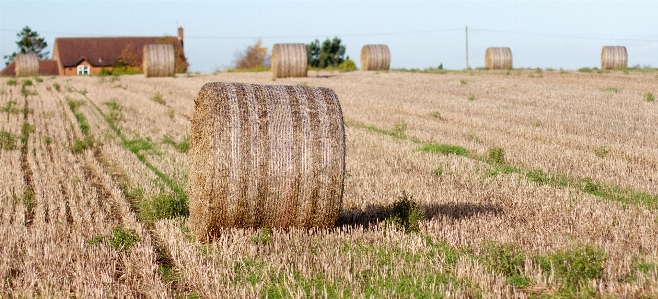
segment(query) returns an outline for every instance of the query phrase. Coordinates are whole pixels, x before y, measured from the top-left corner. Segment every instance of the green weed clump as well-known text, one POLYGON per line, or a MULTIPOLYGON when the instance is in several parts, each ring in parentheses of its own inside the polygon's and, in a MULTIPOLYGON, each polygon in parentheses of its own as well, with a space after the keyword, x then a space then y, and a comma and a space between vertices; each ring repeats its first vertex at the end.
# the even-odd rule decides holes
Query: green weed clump
POLYGON ((604 88, 603 91, 609 91, 613 93, 619 93, 619 89, 615 87, 607 87, 609 88, 604 88))
POLYGON ((590 293, 595 291, 588 290, 586 284, 588 280, 595 279, 599 279, 603 276, 604 268, 604 264, 607 258, 606 253, 599 249, 589 246, 580 246, 569 250, 559 250, 548 255, 536 257, 535 261, 547 275, 552 272, 560 282, 561 292, 569 294, 577 294, 583 291, 590 293))
POLYGON ((587 67, 582 67, 584 68, 579 68, 578 71, 581 72, 587 73, 591 73, 594 71, 591 68, 587 67))
POLYGON ((653 102, 655 99, 654 95, 650 92, 647 92, 644 96, 644 100, 647 102, 653 102))
POLYGON ((484 247, 483 252, 480 258, 487 267, 492 271, 502 274, 506 277, 507 283, 519 287, 524 287, 530 285, 529 279, 523 275, 524 264, 526 256, 523 252, 518 249, 512 244, 507 244, 487 243, 484 247))
POLYGON ((18 138, 18 137, 14 135, 7 131, 2 130, 1 132, 0 130, 0 148, 4 150, 12 150, 16 149, 16 145, 18 138))
POLYGON ((268 245, 271 241, 271 230, 267 227, 263 227, 258 230, 258 234, 250 239, 253 242, 257 244, 268 245))
POLYGON ((138 203, 139 217, 148 223, 152 223, 161 219, 172 219, 178 217, 185 217, 189 215, 189 206, 187 197, 177 193, 162 193, 152 197, 149 199, 144 199, 138 203))
POLYGON ((430 144, 417 148, 415 151, 437 154, 438 153, 446 155, 452 154, 465 157, 468 156, 468 151, 463 147, 455 145, 447 144, 430 144))
POLYGON ((163 139, 163 143, 168 144, 174 147, 178 152, 182 153, 186 153, 189 151, 190 145, 190 137, 189 135, 185 136, 183 140, 182 141, 177 143, 177 142, 173 140, 171 136, 165 135, 163 139))
POLYGON ((97 236, 89 240, 87 240, 87 244, 91 245, 95 245, 100 243, 104 243, 108 245, 118 251, 129 251, 132 246, 137 243, 141 240, 137 233, 134 229, 127 229, 122 225, 113 228, 113 234, 111 237, 97 236))
POLYGON ((476 96, 472 94, 468 96, 468 100, 470 101, 474 101, 478 99, 475 97, 476 96))
POLYGON ((156 92, 156 94, 150 98, 153 101, 160 104, 165 105, 166 105, 166 101, 163 98, 161 93, 160 92, 156 92))
POLYGON ((606 157, 609 152, 609 151, 606 147, 600 146, 594 150, 595 155, 600 158, 602 158, 606 157))
POLYGON ((497 147, 493 147, 488 149, 488 160, 490 163, 497 164, 504 164, 505 162, 504 155, 505 157, 505 152, 503 148, 497 147))
POLYGON ((395 203, 394 201, 390 214, 385 217, 384 224, 391 224, 400 229, 402 229, 407 232, 420 232, 420 223, 425 217, 425 209, 421 207, 409 196, 404 191, 402 195, 395 203))
POLYGON ((33 84, 33 82, 31 80, 27 79, 25 79, 24 81, 23 79, 22 86, 26 87, 24 86, 32 86, 33 84))
POLYGON ((442 116, 441 116, 440 112, 436 111, 434 111, 430 113, 430 116, 439 120, 442 120, 442 116))
POLYGON ((53 83, 53 88, 54 86, 55 90, 59 92, 61 87, 60 84, 56 83, 53 83))
POLYGON ((71 152, 78 154, 83 152, 88 149, 92 149, 93 148, 95 144, 95 139, 91 136, 85 136, 84 138, 80 139, 76 139, 71 147, 71 152))
POLYGON ((10 79, 6 81, 6 85, 10 86, 14 86, 17 85, 17 80, 13 79, 10 79))

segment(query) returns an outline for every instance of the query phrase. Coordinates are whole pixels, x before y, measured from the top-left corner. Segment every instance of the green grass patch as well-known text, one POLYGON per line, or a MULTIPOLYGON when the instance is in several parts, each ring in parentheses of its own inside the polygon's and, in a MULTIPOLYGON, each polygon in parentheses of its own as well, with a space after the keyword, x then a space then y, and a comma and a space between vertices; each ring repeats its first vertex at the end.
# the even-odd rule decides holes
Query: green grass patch
POLYGON ((189 209, 187 196, 182 197, 174 192, 172 193, 162 193, 154 196, 148 199, 144 199, 138 202, 139 218, 148 223, 153 223, 158 220, 163 219, 172 219, 178 217, 187 217, 189 214, 189 209))
POLYGON ((33 109, 23 108, 18 108, 14 106, 18 103, 15 101, 11 100, 7 102, 6 102, 4 106, 0 107, 0 112, 11 114, 23 114, 25 115, 29 113, 33 113, 33 109))
POLYGON ((189 151, 190 145, 190 137, 189 135, 185 136, 181 142, 176 142, 171 136, 165 135, 162 142, 166 144, 168 144, 174 147, 178 152, 182 153, 186 153, 189 151))
POLYGON ((440 166, 436 168, 431 171, 431 174, 437 176, 441 176, 444 172, 444 170, 442 166, 440 166))
POLYGON ((505 276, 507 283, 516 287, 520 288, 531 285, 529 278, 524 276, 523 272, 526 257, 524 253, 513 244, 500 244, 491 242, 484 245, 483 251, 479 258, 490 270, 501 274, 505 276))
POLYGON ((578 69, 579 72, 587 73, 591 73, 594 71, 591 68, 587 67, 583 67, 578 69))
POLYGON ((55 90, 59 92, 61 87, 60 84, 56 83, 53 83, 53 88, 54 86, 55 90))
POLYGON ((619 93, 619 89, 615 87, 610 87, 602 89, 602 91, 608 91, 614 93, 619 93))
POLYGON ((37 76, 33 77, 36 82, 39 83, 43 82, 44 81, 41 77, 37 76))
POLYGON ((271 241, 271 231, 268 227, 264 227, 259 229, 257 235, 250 238, 251 241, 257 244, 268 245, 271 241))
POLYGON ((441 112, 435 111, 434 111, 429 114, 429 115, 434 118, 440 120, 442 120, 443 119, 440 113, 441 112))
POLYGON ((91 239, 87 240, 87 244, 92 245, 103 243, 113 248, 118 251, 129 251, 131 247, 137 243, 141 240, 138 235, 134 229, 127 229, 121 225, 120 226, 114 227, 112 236, 97 236, 91 239))
POLYGON ((647 92, 644 96, 644 100, 647 102, 653 102, 655 100, 655 96, 650 92, 647 92))
POLYGON ((10 79, 6 81, 6 85, 10 86, 14 86, 17 85, 17 80, 13 79, 10 79))
POLYGON ((38 92, 34 91, 31 91, 27 89, 25 85, 23 85, 20 91, 22 96, 26 97, 29 96, 34 96, 38 95, 38 92))
POLYGON ((497 147, 493 147, 488 149, 488 160, 490 164, 504 164, 505 162, 505 152, 503 148, 497 147))
MULTIPOLYGON (((243 68, 245 69, 239 68, 230 68, 225 70, 226 73, 232 73, 251 72, 267 72, 271 70, 269 67, 261 66, 256 66, 258 67, 248 68, 243 68)), ((219 73, 217 70, 215 73, 219 73)))
POLYGON ((33 82, 31 80, 27 79, 25 79, 24 81, 23 79, 22 86, 32 86, 33 84, 33 82))
POLYGON ((573 295, 585 293, 591 295, 597 294, 594 290, 590 290, 586 284, 588 280, 602 278, 604 271, 604 264, 607 258, 606 253, 599 249, 589 246, 577 246, 576 248, 565 250, 557 250, 556 252, 546 255, 536 256, 535 261, 548 276, 552 272, 559 282, 560 288, 560 295, 573 295))
POLYGON ((176 272, 172 266, 171 265, 163 264, 159 264, 158 267, 158 272, 160 275, 163 282, 174 282, 179 281, 183 279, 183 275, 176 272))
POLYGON ((125 139, 124 146, 129 150, 142 159, 144 158, 144 155, 160 155, 160 154, 156 147, 154 142, 148 137, 144 138, 139 136, 134 137, 136 138, 130 139, 125 139))
POLYGON ((472 94, 471 93, 468 97, 469 102, 470 101, 474 101, 477 100, 476 96, 472 94))
POLYGON ((71 152, 77 154, 84 152, 86 150, 94 148, 95 144, 95 140, 94 140, 93 136, 85 136, 84 138, 80 139, 76 139, 71 147, 71 152))
POLYGON ((150 98, 153 101, 162 105, 166 105, 166 102, 163 98, 161 93, 160 92, 156 92, 156 94, 150 98))
POLYGON ((455 145, 447 144, 429 144, 418 148, 414 150, 416 151, 423 152, 427 153, 438 154, 438 153, 446 155, 452 154, 467 157, 469 152, 464 147, 455 145))
POLYGON ((606 147, 601 146, 601 147, 596 148, 594 151, 595 155, 600 158, 604 158, 608 155, 609 151, 606 147))
POLYGON ((27 123, 23 123, 21 127, 21 134, 20 138, 23 143, 26 144, 28 140, 30 134, 35 132, 36 128, 36 126, 32 124, 25 122, 27 123))

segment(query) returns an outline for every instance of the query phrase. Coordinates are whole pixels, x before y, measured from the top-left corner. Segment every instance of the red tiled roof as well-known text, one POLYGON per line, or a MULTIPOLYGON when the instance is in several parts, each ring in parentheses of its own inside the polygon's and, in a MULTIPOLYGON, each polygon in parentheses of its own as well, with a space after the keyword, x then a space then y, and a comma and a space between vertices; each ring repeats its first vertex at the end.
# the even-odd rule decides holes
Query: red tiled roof
POLYGON ((84 37, 82 38, 55 38, 54 51, 59 56, 54 58, 60 61, 63 67, 68 67, 77 66, 81 61, 85 60, 95 67, 108 66, 112 66, 116 60, 121 56, 122 51, 126 50, 133 54, 135 65, 141 65, 143 53, 142 53, 144 45, 153 44, 170 43, 174 45, 174 48, 182 53, 183 49, 182 45, 177 37, 91 37, 93 38, 84 37))
MULTIPOLYGON (((57 61, 51 60, 39 60, 39 75, 59 75, 59 73, 57 61)), ((0 76, 16 76, 15 69, 15 62, 13 61, 8 65, 0 72, 0 76)))

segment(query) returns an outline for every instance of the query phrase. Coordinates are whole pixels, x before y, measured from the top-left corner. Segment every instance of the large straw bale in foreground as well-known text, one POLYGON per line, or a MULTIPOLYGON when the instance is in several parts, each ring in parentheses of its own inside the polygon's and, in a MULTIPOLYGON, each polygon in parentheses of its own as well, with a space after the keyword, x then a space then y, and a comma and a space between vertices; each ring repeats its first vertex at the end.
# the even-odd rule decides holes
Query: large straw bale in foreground
POLYGON ((175 75, 175 57, 174 46, 170 44, 150 44, 143 47, 143 71, 146 77, 170 77, 175 75))
POLYGON ((271 65, 273 78, 300 77, 307 77, 307 71, 308 59, 305 44, 274 44, 273 46, 271 58, 271 65))
POLYGON ((512 68, 513 64, 512 53, 510 47, 491 47, 487 49, 485 55, 485 66, 489 69, 493 70, 502 69, 508 69, 512 68))
POLYGON ((615 69, 626 68, 627 66, 628 57, 627 50, 625 46, 605 46, 602 48, 601 59, 601 69, 615 69))
POLYGON ((16 56, 15 61, 15 72, 16 76, 28 76, 39 75, 39 62, 38 55, 34 53, 29 54, 20 54, 16 56))
POLYGON ((191 228, 198 237, 204 239, 218 234, 221 227, 330 227, 334 225, 341 205, 345 167, 345 137, 342 113, 337 97, 331 89, 296 86, 278 86, 215 82, 204 85, 195 101, 195 109, 192 121, 189 161, 189 199, 191 228))
POLYGON ((360 59, 361 63, 361 69, 365 71, 374 70, 390 70, 390 52, 388 46, 381 44, 376 45, 365 45, 362 47, 360 59))

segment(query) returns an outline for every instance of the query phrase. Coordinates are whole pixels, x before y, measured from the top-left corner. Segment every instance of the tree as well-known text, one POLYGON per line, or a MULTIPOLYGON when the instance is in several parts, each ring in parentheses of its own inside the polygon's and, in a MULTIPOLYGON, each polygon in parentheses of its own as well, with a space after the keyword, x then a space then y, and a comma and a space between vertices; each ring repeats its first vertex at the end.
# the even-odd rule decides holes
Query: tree
POLYGON ((17 33, 18 40, 16 43, 18 47, 18 51, 4 57, 6 65, 10 63, 15 59, 17 55, 21 54, 25 54, 36 53, 40 59, 47 59, 48 52, 42 52, 48 46, 44 38, 39 36, 37 32, 30 29, 27 25, 21 32, 17 33))
POLYGON ((262 41, 259 39, 255 41, 254 45, 249 46, 242 52, 236 52, 235 56, 234 65, 236 69, 250 69, 265 68, 270 66, 270 57, 267 53, 268 48, 262 47, 262 41))
POLYGON ((306 45, 307 51, 308 65, 312 67, 321 68, 332 67, 337 67, 345 60, 344 56, 346 48, 344 45, 341 45, 341 40, 335 36, 332 41, 328 39, 323 42, 321 47, 318 39, 306 45))

